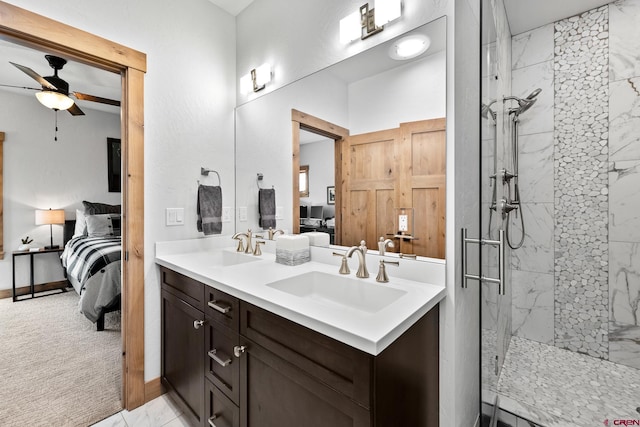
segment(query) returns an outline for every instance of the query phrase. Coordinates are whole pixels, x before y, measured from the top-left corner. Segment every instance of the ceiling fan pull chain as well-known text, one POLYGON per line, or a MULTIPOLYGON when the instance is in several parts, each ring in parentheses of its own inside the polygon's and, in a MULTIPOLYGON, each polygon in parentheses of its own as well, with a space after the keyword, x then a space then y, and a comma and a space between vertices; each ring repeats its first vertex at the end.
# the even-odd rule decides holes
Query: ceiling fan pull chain
POLYGON ((56 141, 58 140, 57 137, 58 128, 57 123, 57 116, 58 110, 54 110, 55 122, 55 126, 54 141, 58 142, 56 141))

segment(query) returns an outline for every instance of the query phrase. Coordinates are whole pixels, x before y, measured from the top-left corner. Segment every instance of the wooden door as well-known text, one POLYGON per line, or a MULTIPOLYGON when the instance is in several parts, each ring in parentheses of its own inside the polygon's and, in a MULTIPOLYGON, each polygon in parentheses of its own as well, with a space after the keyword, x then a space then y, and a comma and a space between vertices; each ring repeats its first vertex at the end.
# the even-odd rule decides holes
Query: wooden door
POLYGON ((394 211, 399 163, 398 159, 400 140, 398 129, 380 131, 349 136, 342 149, 342 223, 341 244, 345 246, 359 245, 361 240, 365 240, 368 248, 377 248, 378 238, 394 231, 394 211))
POLYGON ((395 238, 395 251, 405 253, 444 259, 445 207, 445 118, 400 124, 399 128, 349 136, 343 145, 342 156, 342 245, 349 246, 358 245, 363 238, 368 248, 376 249, 379 237, 389 238, 396 234, 396 209, 401 208, 413 208, 413 240, 395 238))
POLYGON ((398 207, 413 207, 414 223, 416 240, 410 240, 402 241, 400 251, 404 253, 414 253, 418 255, 445 259, 445 189, 446 151, 445 118, 400 124, 400 130, 402 141, 402 164, 399 178, 398 207))

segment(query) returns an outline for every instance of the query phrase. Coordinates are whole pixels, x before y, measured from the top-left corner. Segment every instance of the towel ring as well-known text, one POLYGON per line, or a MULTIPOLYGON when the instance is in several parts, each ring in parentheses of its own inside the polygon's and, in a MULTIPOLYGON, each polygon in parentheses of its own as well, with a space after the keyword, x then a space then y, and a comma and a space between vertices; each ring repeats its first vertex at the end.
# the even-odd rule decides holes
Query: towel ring
MULTIPOLYGON (((257 187, 258 189, 262 189, 261 185, 259 184, 262 182, 263 178, 263 174, 261 173, 257 173, 257 177, 256 181, 257 187)), ((273 184, 272 186, 272 190, 274 188, 273 184)))
MULTIPOLYGON (((215 173, 218 179, 218 185, 221 186, 221 181, 220 176, 218 172, 212 169, 207 169, 203 167, 201 167, 201 175, 204 176, 208 176, 210 172, 211 172, 215 173)), ((200 185, 200 180, 198 180, 198 185, 200 185)))

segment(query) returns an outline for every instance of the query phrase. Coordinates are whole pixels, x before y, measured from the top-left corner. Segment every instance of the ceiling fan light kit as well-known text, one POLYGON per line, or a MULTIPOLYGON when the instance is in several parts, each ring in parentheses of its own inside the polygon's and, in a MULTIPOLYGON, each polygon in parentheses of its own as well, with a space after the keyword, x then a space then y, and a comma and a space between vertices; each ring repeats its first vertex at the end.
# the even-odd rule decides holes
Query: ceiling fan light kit
POLYGON ((43 89, 43 91, 35 93, 35 95, 39 102, 45 106, 51 109, 58 110, 67 110, 74 104, 73 100, 64 94, 57 92, 43 89))
POLYGON ((53 76, 42 77, 36 72, 30 68, 22 65, 11 62, 10 63, 36 81, 41 85, 41 89, 29 88, 38 91, 35 95, 41 104, 55 111, 62 110, 67 110, 73 116, 86 114, 78 107, 77 103, 68 95, 71 95, 78 99, 120 107, 120 101, 99 97, 78 92, 69 92, 69 84, 64 80, 58 76, 58 71, 62 69, 68 61, 63 58, 52 55, 44 55, 54 72, 53 76))

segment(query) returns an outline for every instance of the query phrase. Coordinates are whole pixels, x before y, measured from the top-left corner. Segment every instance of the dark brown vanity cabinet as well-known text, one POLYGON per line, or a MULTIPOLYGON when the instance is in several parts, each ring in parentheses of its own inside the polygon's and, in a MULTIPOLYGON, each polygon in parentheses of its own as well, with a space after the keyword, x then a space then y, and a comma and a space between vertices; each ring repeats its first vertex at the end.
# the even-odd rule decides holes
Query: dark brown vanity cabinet
POLYGON ((203 293, 189 292, 194 281, 162 267, 163 309, 162 380, 170 394, 184 410, 193 426, 238 427, 286 427, 291 426, 320 427, 353 427, 438 426, 439 365, 438 360, 438 306, 432 309, 376 357, 200 283, 203 293), (185 281, 182 285, 168 284, 179 276, 185 281), (177 290, 191 302, 176 300, 177 290), (202 327, 195 328, 193 321, 204 320, 202 327), (196 302, 195 294, 202 295, 200 303, 196 302))
POLYGON ((205 349, 204 316, 202 309, 203 291, 201 284, 171 271, 162 269, 161 310, 161 334, 162 348, 161 357, 162 383, 167 391, 173 396, 187 418, 192 425, 202 425, 205 411, 203 390, 205 382, 203 371, 205 349))

